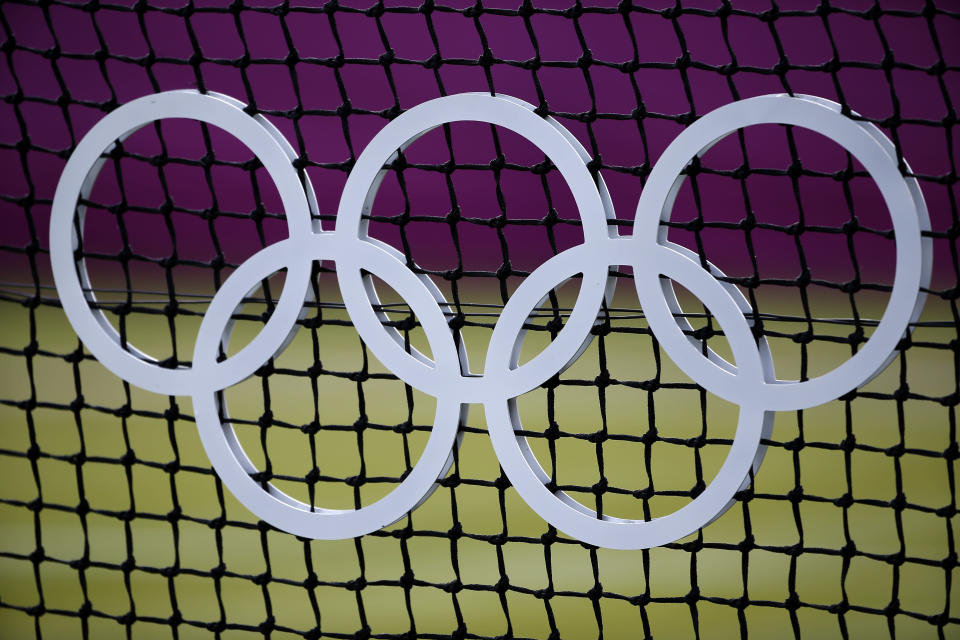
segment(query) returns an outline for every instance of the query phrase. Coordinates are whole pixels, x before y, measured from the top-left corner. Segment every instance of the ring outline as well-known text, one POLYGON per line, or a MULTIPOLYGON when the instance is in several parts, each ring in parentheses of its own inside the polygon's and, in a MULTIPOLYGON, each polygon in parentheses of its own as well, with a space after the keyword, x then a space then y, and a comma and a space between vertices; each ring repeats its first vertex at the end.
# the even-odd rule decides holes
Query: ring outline
MULTIPOLYGON (((297 157, 286 140, 263 116, 249 116, 238 101, 220 94, 184 90, 148 95, 121 106, 96 123, 81 140, 67 162, 57 186, 51 210, 50 233, 50 258, 55 285, 65 312, 75 331, 94 356, 118 377, 147 390, 168 395, 190 395, 199 377, 191 368, 164 369, 153 358, 128 344, 126 350, 120 346, 120 337, 103 312, 90 306, 96 299, 90 286, 84 262, 76 263, 72 255, 77 241, 73 222, 77 216, 82 234, 85 211, 79 200, 88 196, 106 160, 101 156, 114 145, 114 141, 125 139, 147 124, 165 118, 189 118, 217 126, 238 138, 258 157, 275 183, 286 213, 289 235, 295 237, 311 230, 310 211, 316 209, 312 187, 304 187, 290 161, 297 157)), ((286 286, 270 321, 275 327, 288 317, 297 302, 286 286)), ((222 364, 205 373, 220 377, 225 388, 250 375, 234 375, 242 370, 234 365, 248 356, 233 360, 234 372, 222 364)), ((287 279, 291 290, 306 279, 309 273, 287 279)), ((266 341, 271 334, 263 331, 254 340, 266 341)), ((242 356, 244 349, 234 357, 242 356)))
MULTIPOLYGON (((635 219, 633 237, 639 242, 664 244, 666 230, 658 223, 669 218, 675 197, 684 177, 680 172, 694 156, 699 156, 721 139, 736 130, 757 124, 784 124, 802 127, 823 135, 849 152, 866 168, 881 192, 894 225, 896 256, 894 283, 886 309, 872 335, 856 354, 829 372, 805 381, 778 380, 762 388, 762 406, 771 411, 800 410, 830 401, 867 382, 887 366, 896 354, 895 348, 911 324, 918 319, 925 301, 924 289, 929 288, 932 266, 932 239, 922 237, 922 232, 930 230, 929 217, 916 178, 900 175, 894 146, 874 125, 844 117, 839 106, 821 98, 780 94, 755 97, 722 106, 705 115, 678 135, 659 158, 641 194, 635 219)), ((650 326, 673 361, 698 384, 729 401, 739 404, 751 399, 752 390, 738 387, 732 372, 736 368, 714 354, 699 371, 681 363, 694 361, 693 347, 687 337, 681 335, 675 320, 666 321, 663 306, 658 304, 650 326)), ((641 299, 641 305, 649 315, 650 307, 641 299)), ((696 360, 705 360, 697 353, 696 360)))

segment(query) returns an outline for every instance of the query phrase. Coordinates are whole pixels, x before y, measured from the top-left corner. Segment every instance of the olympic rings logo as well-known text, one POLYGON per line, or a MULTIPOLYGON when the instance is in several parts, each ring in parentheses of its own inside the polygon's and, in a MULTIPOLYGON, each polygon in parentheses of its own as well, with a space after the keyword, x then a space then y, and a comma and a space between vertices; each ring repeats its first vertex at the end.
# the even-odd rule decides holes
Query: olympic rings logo
POLYGON ((51 258, 56 287, 69 320, 91 353, 114 374, 139 387, 163 394, 192 396, 201 441, 218 476, 248 509, 277 528, 308 538, 337 539, 359 536, 391 524, 419 505, 449 469, 462 413, 470 403, 483 403, 490 437, 500 463, 519 495, 544 519, 577 540, 606 548, 637 549, 661 545, 689 535, 723 513, 760 465, 776 411, 804 409, 833 400, 872 378, 892 360, 898 342, 921 312, 931 273, 932 251, 926 207, 916 180, 901 174, 894 146, 874 125, 845 117, 836 103, 810 96, 768 95, 735 102, 712 111, 684 130, 667 148, 652 171, 639 200, 632 235, 622 236, 606 222, 615 215, 604 181, 588 172, 589 155, 575 137, 555 120, 538 116, 531 105, 504 95, 463 94, 429 100, 386 124, 360 155, 344 186, 334 231, 325 230, 310 216, 318 209, 310 181, 297 175, 291 144, 263 116, 245 114, 242 103, 221 94, 171 91, 134 100, 107 115, 80 141, 64 169, 53 202, 50 235, 51 258), (895 277, 888 306, 870 339, 847 361, 823 376, 803 381, 777 380, 766 340, 753 338, 746 299, 714 266, 704 269, 695 253, 667 241, 659 222, 668 219, 688 162, 737 129, 766 122, 809 128, 839 143, 863 165, 876 182, 891 214, 896 241, 895 277), (149 122, 172 117, 196 119, 225 129, 252 150, 275 182, 285 211, 290 236, 259 251, 236 269, 214 296, 201 323, 190 368, 166 369, 131 346, 122 347, 116 330, 95 306, 84 264, 73 258, 84 213, 77 200, 86 198, 103 164, 103 151, 149 122), (548 489, 549 479, 522 436, 515 400, 565 369, 584 350, 603 303, 613 293, 612 267, 631 265, 639 301, 660 344, 683 372, 706 390, 741 407, 735 438, 722 468, 701 494, 676 512, 648 521, 601 517, 565 494, 548 489), (430 278, 411 272, 398 250, 367 236, 367 214, 389 161, 421 134, 454 121, 479 121, 511 129, 544 151, 568 183, 581 217, 584 241, 548 260, 525 279, 504 307, 492 333, 482 374, 470 374, 462 341, 455 340, 441 309, 446 302, 430 278), (357 510, 330 510, 303 504, 270 485, 267 491, 250 476, 258 472, 241 447, 231 425, 220 420, 216 393, 245 379, 286 346, 310 292, 311 263, 317 259, 334 260, 343 302, 358 332, 377 358, 402 381, 438 400, 431 436, 416 466, 391 493, 357 510), (577 273, 583 275, 578 298, 566 324, 545 350, 521 366, 517 362, 526 319, 550 291, 577 273), (218 363, 218 349, 230 336, 232 314, 263 279, 284 268, 288 269, 280 300, 261 332, 238 353, 218 363), (366 272, 380 277, 406 301, 424 328, 434 358, 406 349, 398 330, 384 325, 375 291, 366 272), (686 287, 710 309, 724 330, 736 364, 727 361, 688 336, 671 281, 686 287))

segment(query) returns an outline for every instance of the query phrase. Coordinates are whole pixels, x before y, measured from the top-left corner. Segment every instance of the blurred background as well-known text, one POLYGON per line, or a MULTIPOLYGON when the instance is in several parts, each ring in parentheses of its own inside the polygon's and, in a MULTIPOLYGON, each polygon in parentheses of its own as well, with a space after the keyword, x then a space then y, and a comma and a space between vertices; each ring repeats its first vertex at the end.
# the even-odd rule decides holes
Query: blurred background
MULTIPOLYGON (((7 1, 0 9, 0 637, 257 638, 729 638, 960 638, 957 551, 958 255, 957 116, 960 64, 960 4, 913 1, 667 2, 478 1, 166 2, 7 1), (481 406, 470 407, 452 469, 423 506, 390 527, 355 540, 310 542, 260 522, 219 483, 199 442, 190 397, 164 397, 132 387, 101 366, 78 340, 57 301, 48 252, 50 204, 66 160, 83 135, 107 113, 137 97, 176 88, 227 93, 276 125, 297 152, 296 168, 314 185, 321 225, 332 229, 346 176, 369 140, 395 116, 431 98, 468 91, 504 93, 527 101, 568 128, 591 154, 590 170, 609 186, 619 234, 629 235, 648 172, 673 139, 700 116, 735 100, 772 93, 813 94, 841 103, 848 116, 874 123, 894 142, 904 175, 916 177, 930 212, 934 272, 925 310, 891 365, 871 382, 823 407, 777 414, 764 466, 723 517, 682 541, 646 551, 610 551, 583 545, 545 523, 516 495, 492 451, 481 406)), ((719 267, 747 298, 782 379, 807 379, 830 371, 863 346, 885 310, 896 263, 891 217, 874 181, 840 145, 812 131, 765 124, 731 134, 687 170, 666 234, 719 267)), ((166 120, 139 130, 109 152, 85 205, 80 249, 97 302, 124 341, 170 366, 188 365, 205 306, 238 264, 288 233, 276 187, 247 147, 221 129, 189 120, 166 120)), ((695 385, 663 352, 639 308, 629 266, 615 268, 617 287, 586 351, 571 367, 517 401, 526 438, 555 484, 584 505, 610 515, 643 519, 669 514, 698 496, 723 463, 736 429, 737 408, 695 385)), ((476 123, 455 123, 425 134, 389 166, 370 215, 370 234, 403 252, 412 268, 437 282, 477 374, 500 310, 520 281, 550 257, 583 241, 579 212, 560 173, 533 144, 507 129, 476 123)), ((355 508, 387 495, 416 463, 430 434, 437 401, 399 382, 361 342, 342 304, 332 261, 316 256, 311 301, 288 349, 222 397, 242 445, 261 473, 256 478, 318 507, 355 508)), ((551 293, 532 315, 520 363, 539 353, 567 318, 580 287, 576 277, 551 293)), ((282 271, 264 281, 239 312, 228 355, 252 340, 269 316, 285 282, 282 271)), ((429 355, 415 316, 386 284, 374 278, 387 320, 429 355)), ((728 354, 722 327, 678 284, 678 296, 699 340, 728 354)))

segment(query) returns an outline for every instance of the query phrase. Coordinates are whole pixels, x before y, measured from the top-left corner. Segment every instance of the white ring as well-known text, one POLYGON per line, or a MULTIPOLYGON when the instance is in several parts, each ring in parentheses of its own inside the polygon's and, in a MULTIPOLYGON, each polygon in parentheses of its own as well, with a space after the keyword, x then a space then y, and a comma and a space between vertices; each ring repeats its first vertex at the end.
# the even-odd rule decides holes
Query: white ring
MULTIPOLYGON (((617 518, 605 515, 599 520, 596 513, 561 491, 551 492, 546 485, 550 479, 534 456, 525 438, 516 434, 521 426, 514 399, 485 402, 485 408, 491 440, 501 466, 524 501, 544 519, 574 538, 601 547, 620 549, 636 549, 657 546, 684 537, 718 517, 731 505, 734 494, 742 488, 751 468, 757 469, 763 456, 759 441, 772 428, 772 414, 755 405, 742 406, 734 441, 723 465, 703 492, 682 508, 671 514, 648 521, 617 518)), ((758 350, 740 307, 713 276, 684 254, 659 245, 645 254, 636 252, 636 243, 622 239, 609 241, 594 252, 595 257, 634 265, 634 277, 643 291, 641 298, 660 294, 659 273, 665 274, 681 283, 711 308, 722 327, 734 326, 726 334, 739 367, 729 375, 733 383, 759 391, 773 371, 769 350, 758 350)), ((580 263, 576 247, 557 255, 553 261, 566 254, 575 255, 569 262, 580 263)))
MULTIPOLYGON (((57 187, 51 211, 50 238, 51 265, 55 283, 63 308, 76 332, 85 345, 100 362, 119 377, 144 389, 168 395, 188 395, 195 389, 196 377, 189 368, 166 369, 159 366, 154 359, 129 345, 124 349, 120 344, 120 337, 102 311, 90 307, 96 300, 90 289, 85 266, 74 261, 76 242, 73 221, 79 215, 79 228, 83 228, 84 206, 78 206, 78 199, 87 197, 105 160, 100 156, 118 140, 122 140, 146 124, 164 118, 187 118, 203 121, 221 128, 240 139, 259 159, 276 184, 285 212, 291 238, 309 233, 311 228, 310 208, 299 178, 290 161, 296 156, 283 137, 262 116, 252 117, 246 114, 234 99, 214 94, 200 94, 194 91, 171 91, 140 98, 118 108, 99 121, 82 139, 67 162, 57 187)), ((281 298, 290 297, 285 288, 281 298)))
POLYGON ((929 287, 931 241, 921 239, 921 230, 929 230, 929 218, 915 179, 903 177, 898 169, 892 144, 872 124, 850 120, 841 114, 839 106, 822 99, 769 95, 735 102, 712 111, 686 129, 672 142, 656 164, 638 202, 633 238, 640 244, 639 253, 666 237, 660 221, 669 219, 675 196, 684 177, 681 173, 693 157, 701 154, 721 138, 741 128, 757 124, 789 124, 809 129, 828 137, 848 150, 873 175, 890 212, 896 238, 896 267, 893 286, 886 310, 870 338, 853 357, 826 374, 803 382, 787 381, 762 386, 762 398, 753 397, 754 390, 731 385, 728 367, 691 353, 698 350, 681 332, 675 321, 659 320, 665 317, 667 300, 659 296, 641 300, 641 305, 648 314, 656 307, 657 313, 650 316, 651 327, 673 361, 702 364, 681 366, 685 373, 706 389, 734 403, 759 402, 768 410, 796 410, 812 407, 837 398, 870 379, 889 362, 910 323, 916 321, 923 306, 922 289, 929 287))
MULTIPOLYGON (((438 397, 434 424, 425 448, 413 469, 390 493, 371 504, 355 510, 341 510, 312 507, 291 497, 270 483, 266 490, 251 476, 259 472, 243 451, 231 423, 221 421, 215 391, 235 383, 224 377, 246 372, 244 378, 276 354, 287 337, 285 333, 270 338, 266 326, 251 343, 227 361, 215 364, 221 337, 228 334, 232 314, 250 290, 284 266, 287 258, 300 258, 300 262, 287 268, 298 275, 297 284, 292 285, 290 272, 284 287, 301 285, 299 274, 309 276, 312 259, 341 259, 356 252, 365 255, 367 267, 382 274, 377 257, 381 250, 371 244, 357 242, 345 247, 332 233, 324 232, 311 235, 302 240, 292 238, 278 242, 260 251, 241 265, 221 287, 204 316, 194 352, 194 362, 200 382, 192 394, 197 425, 203 446, 219 477, 237 498, 257 516, 290 533, 318 539, 337 539, 359 536, 392 524, 425 500, 436 487, 436 480, 446 474, 450 466, 459 423, 466 415, 454 397, 438 397), (232 371, 226 368, 226 363, 237 363, 232 371)), ((457 361, 452 340, 430 343, 435 353, 453 352, 442 357, 443 362, 457 361)), ((270 319, 284 317, 295 329, 296 310, 281 312, 279 304, 270 319)), ((391 275, 414 275, 406 269, 384 273, 389 283, 397 285, 391 275)), ((449 339, 449 331, 441 334, 449 339)))
MULTIPOLYGON (((616 231, 606 223, 614 217, 611 200, 602 179, 594 180, 586 166, 589 155, 570 133, 553 119, 539 117, 532 106, 514 98, 473 93, 438 98, 416 106, 392 121, 373 138, 358 159, 346 183, 337 214, 336 233, 368 241, 366 220, 385 172, 384 167, 396 158, 397 150, 403 150, 422 135, 443 124, 460 121, 480 121, 507 128, 529 140, 549 157, 565 180, 574 198, 583 224, 584 246, 596 246, 616 231)), ((380 324, 365 321, 356 328, 374 354, 396 375, 409 384, 432 395, 445 392, 458 383, 467 396, 461 398, 462 403, 480 400, 470 392, 479 385, 457 381, 451 365, 441 366, 442 372, 436 378, 439 384, 429 385, 424 378, 428 360, 420 354, 399 354, 395 346, 400 340, 396 331, 380 324)), ((605 274, 604 283, 583 282, 580 294, 583 303, 554 342, 522 369, 534 375, 521 383, 525 391, 534 388, 555 373, 543 374, 551 358, 561 358, 568 362, 579 355, 590 337, 589 328, 597 318, 597 311, 604 296, 611 300, 614 280, 605 274)), ((337 274, 350 318, 370 318, 367 301, 356 295, 361 289, 356 267, 365 266, 361 262, 349 270, 338 269, 337 274)), ((402 256, 397 256, 397 268, 407 270, 402 256)), ((405 300, 413 291, 398 291, 405 300)), ((484 387, 479 393, 489 395, 490 388, 484 387)), ((372 287, 365 285, 368 294, 373 295, 372 287)), ((516 380, 518 372, 511 372, 511 380, 516 380)), ((497 376, 484 375, 487 380, 497 376)))

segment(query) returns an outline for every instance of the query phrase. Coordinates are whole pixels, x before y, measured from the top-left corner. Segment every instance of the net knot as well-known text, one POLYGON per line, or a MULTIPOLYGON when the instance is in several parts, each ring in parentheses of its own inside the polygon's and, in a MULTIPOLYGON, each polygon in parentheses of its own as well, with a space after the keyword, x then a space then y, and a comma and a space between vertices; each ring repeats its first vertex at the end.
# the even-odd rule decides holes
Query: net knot
POLYGON ((608 482, 606 478, 601 478, 599 481, 591 486, 591 491, 595 496, 600 496, 606 492, 608 488, 608 482))
POLYGON ((443 590, 448 593, 454 594, 458 593, 463 589, 463 585, 461 581, 456 579, 443 585, 443 590))
POLYGON ((692 499, 695 499, 701 495, 705 489, 707 484, 701 479, 696 482, 696 484, 690 489, 690 495, 692 499))
POLYGON ((949 461, 955 461, 960 458, 960 447, 956 441, 953 441, 947 449, 944 450, 943 457, 949 461))
POLYGON ((162 415, 165 420, 169 421, 173 421, 177 420, 181 417, 181 413, 179 407, 176 403, 171 403, 171 406, 164 411, 162 415))
MULTIPOLYGON (((452 331, 458 331, 463 328, 466 324, 466 318, 464 314, 458 313, 450 318, 447 324, 452 331)), ((458 278, 448 278, 451 280, 454 280, 458 278)))
POLYGON ((848 560, 851 559, 857 555, 857 548, 854 542, 849 540, 846 545, 840 549, 840 553, 841 557, 848 560))
MULTIPOLYGON (((6 39, 0 46, 0 51, 8 54, 14 52, 17 47, 17 41, 13 34, 8 32, 6 39)), ((21 91, 17 91, 7 99, 9 103, 12 97, 19 96, 18 102, 22 101, 23 95, 21 91)))
POLYGON ((78 394, 68 405, 71 411, 75 413, 79 413, 82 409, 86 407, 84 396, 82 394, 78 394))
POLYGON ((887 503, 892 508, 897 511, 901 511, 905 509, 907 505, 907 500, 905 494, 899 493, 887 503))
POLYGON ((893 618, 901 611, 900 602, 898 598, 893 598, 889 604, 882 610, 883 614, 889 618, 893 618))
POLYGON ((683 14, 682 8, 678 5, 673 7, 669 7, 665 9, 660 12, 661 17, 665 19, 674 20, 683 14))
POLYGON ((683 550, 689 552, 700 552, 703 548, 703 539, 698 537, 694 539, 687 542, 681 544, 680 547, 683 550))
MULTIPOLYGON (((605 442, 609 439, 609 434, 604 430, 600 430, 602 431, 597 431, 589 435, 587 439, 590 442, 596 444, 601 444, 605 442)), ((606 487, 605 480, 604 482, 604 490, 606 487)), ((606 384, 603 385, 605 388, 606 384)))
POLYGON ((798 436, 798 437, 790 441, 785 442, 783 445, 786 450, 791 451, 801 451, 806 445, 805 441, 802 436, 798 436))
POLYGON ((697 329, 692 332, 692 336, 696 339, 705 341, 719 334, 712 326, 708 325, 697 329))
MULTIPOLYGON (((455 473, 439 481, 439 484, 445 488, 455 488, 461 485, 462 481, 458 474, 455 473)), ((458 531, 462 534, 462 528, 458 531)), ((453 529, 449 530, 453 532, 453 529)), ((450 533, 448 530, 448 534, 450 533)))
MULTIPOLYGON (((906 382, 902 382, 898 388, 894 391, 893 396, 894 399, 899 402, 902 402, 910 398, 910 391, 909 386, 906 382)), ((905 348, 909 346, 909 344, 903 346, 905 348)), ((900 342, 904 342, 906 338, 900 342)), ((898 455, 902 455, 902 451, 901 453, 898 455)))
POLYGON ((34 551, 30 553, 28 557, 33 564, 39 564, 46 559, 46 555, 43 546, 38 546, 34 551))
POLYGON ((798 594, 794 592, 790 594, 784 602, 784 606, 790 611, 795 611, 802 606, 802 602, 801 602, 798 594))
POLYGON ((802 501, 804 496, 804 492, 802 486, 798 485, 786 494, 786 496, 791 503, 798 505, 802 501))
POLYGON ((900 458, 905 454, 906 450, 904 443, 899 443, 895 445, 888 448, 884 451, 885 455, 895 458, 900 458))
POLYGON ((556 389, 560 384, 560 378, 559 373, 552 376, 547 380, 543 382, 540 386, 545 389, 556 389))
POLYGON ((542 162, 535 164, 531 167, 531 173, 539 176, 548 174, 552 170, 553 166, 548 158, 542 162))
POLYGON ((543 434, 545 438, 552 441, 557 439, 560 437, 561 433, 559 426, 555 420, 551 419, 548 427, 544 430, 543 434))
POLYGON ((555 594, 554 590, 550 587, 545 588, 534 591, 533 595, 537 598, 543 600, 550 600, 555 594))
POLYGON ((658 437, 658 431, 655 425, 650 425, 645 433, 640 437, 640 441, 646 445, 650 445, 657 441, 658 437))
POLYGON ((720 73, 725 76, 731 76, 739 71, 739 65, 735 62, 730 62, 719 67, 720 73))
POLYGON ((549 526, 548 531, 541 535, 540 540, 541 543, 547 546, 551 545, 557 541, 558 537, 556 529, 552 526, 549 526))
POLYGON ((361 576, 353 580, 348 581, 344 585, 347 589, 353 591, 357 591, 361 590, 366 587, 367 583, 366 579, 362 576, 361 576))
POLYGON ((594 586, 586 592, 586 594, 590 600, 596 603, 600 600, 603 595, 602 583, 598 582, 595 582, 594 586))
POLYGON ((846 600, 842 601, 829 606, 828 609, 829 612, 835 614, 843 614, 849 611, 850 606, 846 600))
POLYGON ((627 600, 631 605, 639 607, 646 607, 650 602, 650 598, 649 594, 640 594, 633 596, 629 597, 627 600))
POLYGON ((368 640, 371 636, 371 630, 369 626, 364 626, 353 634, 354 640, 368 640))
POLYGON ((114 415, 121 418, 128 418, 134 413, 132 408, 129 404, 125 404, 119 407, 113 411, 114 415))
POLYGON ((384 119, 392 120, 399 116, 403 111, 399 105, 395 104, 390 107, 382 110, 380 112, 381 117, 386 118, 384 119))
POLYGON ((353 476, 347 477, 344 482, 351 487, 360 487, 366 483, 366 479, 364 475, 359 474, 353 476))
MULTIPOLYGON (((24 253, 28 256, 33 256, 37 255, 40 251, 41 247, 38 241, 34 239, 27 243, 23 248, 24 253)), ((32 200, 32 198, 24 198, 27 200, 32 200)), ((28 300, 36 299, 34 298, 29 298, 28 300)), ((27 205, 32 207, 32 202, 31 205, 27 205)), ((39 301, 36 303, 39 304, 39 301)))
POLYGON ((846 493, 841 496, 835 499, 833 502, 835 505, 844 508, 849 508, 853 503, 853 499, 851 494, 846 493))
POLYGON ((88 600, 86 600, 77 611, 78 616, 83 619, 89 618, 93 614, 93 610, 92 603, 88 600))
POLYGON ((646 391, 650 392, 654 392, 660 388, 660 383, 659 379, 653 378, 655 379, 641 381, 636 384, 637 388, 646 391))

